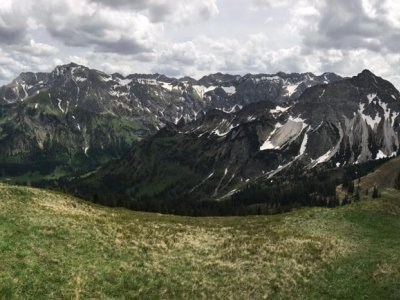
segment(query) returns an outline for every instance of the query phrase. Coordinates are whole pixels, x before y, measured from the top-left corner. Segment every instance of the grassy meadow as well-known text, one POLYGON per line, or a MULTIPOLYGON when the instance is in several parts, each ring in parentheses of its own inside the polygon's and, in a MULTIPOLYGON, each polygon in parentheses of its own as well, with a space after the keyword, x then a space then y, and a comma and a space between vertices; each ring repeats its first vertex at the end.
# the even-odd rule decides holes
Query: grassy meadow
POLYGON ((400 193, 391 189, 381 190, 382 198, 372 201, 364 195, 361 202, 338 208, 308 208, 281 215, 266 216, 211 218, 196 218, 172 216, 101 207, 59 193, 24 187, 0 185, 0 299, 227 299, 400 299, 400 193))

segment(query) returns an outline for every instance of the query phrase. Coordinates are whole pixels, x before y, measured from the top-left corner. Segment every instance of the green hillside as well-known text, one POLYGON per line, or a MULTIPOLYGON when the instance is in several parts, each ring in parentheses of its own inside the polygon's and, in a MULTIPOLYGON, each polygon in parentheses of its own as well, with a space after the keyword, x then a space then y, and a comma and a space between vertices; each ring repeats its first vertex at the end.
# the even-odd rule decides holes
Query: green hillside
POLYGON ((395 186, 395 181, 397 178, 400 171, 400 156, 390 160, 384 164, 375 171, 362 178, 360 183, 361 187, 368 188, 372 188, 375 184, 379 187, 384 187, 389 188, 395 186))
POLYGON ((156 298, 177 299, 181 298, 254 299, 305 299, 400 299, 400 194, 393 190, 383 190, 380 200, 366 200, 334 209, 320 208, 304 209, 283 215, 222 218, 192 218, 133 212, 123 209, 104 208, 57 193, 23 187, 0 185, 0 299, 109 299, 156 298))

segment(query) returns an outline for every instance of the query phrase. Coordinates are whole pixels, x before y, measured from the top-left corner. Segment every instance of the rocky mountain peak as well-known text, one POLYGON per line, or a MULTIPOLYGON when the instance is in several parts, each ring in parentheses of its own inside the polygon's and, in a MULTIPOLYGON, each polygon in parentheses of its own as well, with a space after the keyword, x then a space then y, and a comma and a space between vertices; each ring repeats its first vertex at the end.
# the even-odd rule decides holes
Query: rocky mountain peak
POLYGON ((376 77, 376 75, 368 69, 364 69, 362 72, 357 75, 358 76, 372 76, 376 77))
POLYGON ((217 73, 212 74, 205 76, 203 76, 198 82, 199 84, 208 86, 211 85, 218 85, 224 83, 230 82, 238 79, 241 76, 236 75, 226 74, 219 72, 217 73))
POLYGON ((357 75, 353 77, 354 81, 360 85, 365 86, 377 85, 379 80, 379 84, 382 80, 383 79, 377 76, 369 70, 367 69, 366 69, 357 75))
POLYGON ((77 69, 83 69, 87 70, 89 69, 85 66, 77 64, 73 62, 72 62, 68 64, 60 65, 56 66, 54 70, 50 73, 57 72, 69 72, 73 71, 77 69))

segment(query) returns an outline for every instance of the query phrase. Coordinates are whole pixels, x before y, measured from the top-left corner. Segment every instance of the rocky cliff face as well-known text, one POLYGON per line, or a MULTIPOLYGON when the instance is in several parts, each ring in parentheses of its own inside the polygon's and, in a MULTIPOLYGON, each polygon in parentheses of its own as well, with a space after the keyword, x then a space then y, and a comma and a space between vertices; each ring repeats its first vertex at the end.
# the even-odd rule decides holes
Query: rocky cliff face
POLYGON ((400 94, 392 84, 366 70, 355 77, 327 84, 321 84, 309 88, 295 101, 278 105, 273 101, 265 101, 249 104, 239 111, 228 113, 218 110, 210 110, 206 113, 198 115, 195 121, 168 126, 153 137, 144 141, 120 161, 105 169, 101 170, 91 178, 91 182, 100 182, 106 178, 118 178, 118 188, 120 193, 129 190, 133 198, 142 196, 157 197, 167 192, 183 195, 219 199, 234 192, 242 183, 256 179, 269 180, 280 173, 311 169, 321 164, 333 167, 393 156, 399 153, 400 94))

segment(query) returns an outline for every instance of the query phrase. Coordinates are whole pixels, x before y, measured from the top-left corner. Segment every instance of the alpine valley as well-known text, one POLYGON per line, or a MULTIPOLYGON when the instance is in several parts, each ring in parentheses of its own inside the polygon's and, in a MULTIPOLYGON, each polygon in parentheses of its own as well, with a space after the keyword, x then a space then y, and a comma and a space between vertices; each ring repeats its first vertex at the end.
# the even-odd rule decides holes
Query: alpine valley
POLYGON ((400 92, 390 83, 366 70, 351 78, 343 78, 330 72, 321 75, 292 73, 233 75, 216 73, 197 80, 187 77, 177 79, 157 74, 111 75, 72 63, 58 67, 50 73, 23 73, 9 84, 0 88, 0 168, 3 181, 62 189, 99 203, 136 209, 191 215, 265 213, 275 213, 309 205, 336 206, 349 199, 340 199, 336 188, 340 184, 347 188, 349 182, 366 174, 384 162, 400 153, 400 92))

